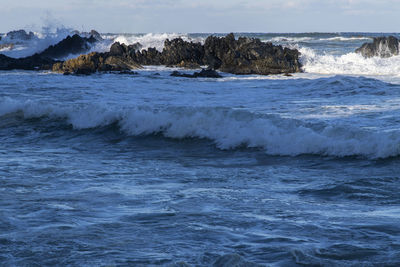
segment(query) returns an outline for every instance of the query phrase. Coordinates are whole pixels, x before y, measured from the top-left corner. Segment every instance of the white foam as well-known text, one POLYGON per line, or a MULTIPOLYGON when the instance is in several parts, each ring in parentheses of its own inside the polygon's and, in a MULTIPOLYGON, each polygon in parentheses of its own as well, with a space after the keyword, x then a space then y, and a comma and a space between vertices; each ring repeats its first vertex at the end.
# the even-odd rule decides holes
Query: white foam
POLYGON ((18 102, 3 97, 0 101, 0 115, 16 112, 22 112, 24 117, 38 117, 47 116, 53 118, 64 118, 76 129, 85 129, 108 125, 117 122, 124 133, 135 136, 160 133, 166 137, 175 138, 184 138, 188 137, 205 138, 214 141, 217 147, 221 149, 230 149, 242 146, 264 149, 267 154, 276 155, 294 156, 304 154, 310 154, 341 157, 346 156, 361 156, 371 158, 383 158, 400 155, 400 130, 385 131, 369 130, 353 126, 334 124, 314 125, 297 120, 257 114, 246 111, 223 108, 171 108, 160 110, 145 108, 113 108, 92 105, 79 108, 75 107, 59 107, 52 105, 28 101, 24 102, 18 102))
POLYGON ((36 53, 41 52, 50 46, 55 44, 59 42, 71 34, 72 30, 70 29, 64 28, 50 29, 45 26, 41 32, 35 32, 33 38, 29 40, 10 40, 7 38, 3 38, 0 42, 0 44, 9 43, 14 43, 15 45, 13 49, 9 49, 5 51, 0 51, 5 55, 11 57, 18 58, 30 56, 36 53))
POLYGON ((309 73, 328 74, 357 75, 366 75, 375 76, 379 75, 398 76, 400 73, 400 56, 395 56, 387 58, 374 57, 370 58, 364 58, 361 54, 355 53, 350 53, 338 56, 325 54, 317 54, 313 49, 303 47, 299 49, 301 53, 301 58, 300 58, 304 71, 309 73))
POLYGON ((146 34, 124 35, 114 36, 110 36, 107 38, 112 38, 114 42, 118 42, 123 43, 127 45, 133 44, 139 42, 143 46, 143 50, 152 47, 154 47, 161 52, 164 46, 164 41, 167 39, 171 40, 177 38, 181 38, 186 41, 200 42, 204 42, 204 39, 199 37, 197 38, 191 38, 187 34, 169 33, 162 33, 158 34, 152 33, 146 34))
POLYGON ((363 36, 357 37, 350 37, 336 36, 338 37, 325 38, 321 38, 318 40, 323 41, 339 41, 343 42, 350 41, 350 42, 357 41, 367 40, 371 40, 371 38, 369 37, 361 37, 363 36))

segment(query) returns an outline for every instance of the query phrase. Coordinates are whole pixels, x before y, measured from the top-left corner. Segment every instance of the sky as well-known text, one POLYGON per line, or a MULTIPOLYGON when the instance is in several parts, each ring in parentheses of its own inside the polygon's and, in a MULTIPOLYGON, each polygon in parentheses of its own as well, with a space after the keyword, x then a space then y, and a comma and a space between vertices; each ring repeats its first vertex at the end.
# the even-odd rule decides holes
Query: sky
POLYGON ((103 33, 158 33, 165 32, 188 33, 265 32, 399 32, 398 19, 400 12, 400 0, 253 0, 249 1, 237 0, 0 0, 0 32, 4 33, 13 30, 22 29, 39 31, 43 26, 71 28, 82 31, 96 30, 103 33))

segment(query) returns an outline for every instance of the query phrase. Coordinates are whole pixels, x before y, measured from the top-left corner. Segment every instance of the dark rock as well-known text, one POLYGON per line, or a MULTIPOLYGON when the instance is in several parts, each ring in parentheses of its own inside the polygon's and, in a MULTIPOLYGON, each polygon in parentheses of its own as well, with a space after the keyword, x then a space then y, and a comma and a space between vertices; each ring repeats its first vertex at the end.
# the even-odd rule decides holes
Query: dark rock
POLYGON ((170 41, 171 40, 166 39, 164 43, 164 47, 162 53, 162 61, 163 65, 171 66, 182 65, 192 65, 199 66, 203 64, 204 51, 204 47, 199 43, 187 42, 180 38, 177 38, 170 41))
POLYGON ((119 71, 118 74, 129 75, 138 75, 139 73, 134 71, 126 70, 122 70, 124 71, 119 71))
POLYGON ((57 61, 55 61, 51 59, 41 57, 39 54, 35 54, 32 56, 27 57, 23 58, 13 58, 0 54, 0 70, 11 70, 15 69, 30 70, 48 70, 52 69, 52 65, 57 61))
POLYGON ((147 50, 137 51, 134 53, 130 53, 131 58, 135 61, 142 65, 161 65, 163 64, 162 55, 156 48, 148 48, 147 50))
POLYGON ((128 45, 128 51, 131 51, 129 52, 133 51, 135 52, 141 50, 143 46, 138 42, 135 43, 130 45, 128 45))
POLYGON ((50 46, 39 54, 43 57, 52 58, 62 58, 67 56, 71 54, 78 54, 86 52, 90 50, 91 44, 95 43, 96 39, 92 37, 90 38, 82 37, 75 33, 72 37, 68 36, 64 39, 58 43, 50 46))
POLYGON ((195 71, 194 76, 198 77, 211 78, 222 78, 222 76, 218 74, 219 73, 214 70, 210 69, 203 69, 199 72, 196 72, 195 71))
POLYGON ((177 77, 182 77, 191 78, 195 78, 193 74, 187 74, 176 71, 173 71, 170 75, 170 76, 177 77))
POLYGON ((128 47, 124 44, 120 44, 119 42, 114 42, 110 48, 110 52, 109 50, 110 55, 117 56, 122 56, 128 52, 128 47))
POLYGON ((170 75, 171 76, 177 77, 194 78, 221 78, 222 76, 218 74, 219 73, 214 70, 208 69, 203 69, 199 72, 196 72, 192 74, 181 73, 177 71, 173 71, 170 75))
POLYGON ((34 33, 32 32, 27 33, 25 30, 17 30, 15 31, 11 31, 6 34, 6 37, 12 40, 21 40, 25 41, 34 38, 34 33))
POLYGON ((243 38, 235 39, 232 33, 222 38, 211 36, 206 39, 204 47, 205 51, 204 61, 208 64, 210 68, 222 70, 220 71, 236 74, 263 74, 261 75, 288 73, 301 72, 301 65, 299 61, 299 51, 295 49, 284 48, 279 45, 274 45, 271 43, 264 43, 257 39, 243 38))
POLYGON ((97 41, 101 41, 105 40, 101 37, 100 33, 99 33, 95 30, 91 30, 89 34, 90 34, 91 38, 92 37, 97 41))
POLYGON ((236 40, 233 34, 229 34, 222 38, 211 36, 206 39, 204 46, 199 43, 188 42, 178 38, 171 41, 167 39, 164 44, 165 46, 161 53, 154 48, 130 54, 133 60, 143 65, 160 65, 175 66, 187 68, 198 68, 202 65, 207 65, 212 69, 235 74, 264 74, 262 75, 301 72, 301 65, 299 61, 300 54, 298 50, 286 48, 268 43, 263 43, 259 39, 241 38, 236 40))
POLYGON ((364 43, 360 48, 356 49, 355 53, 360 53, 363 57, 368 58, 376 56, 379 57, 385 58, 400 54, 399 53, 399 39, 393 36, 388 36, 390 37, 381 37, 373 38, 373 42, 371 43, 364 43))

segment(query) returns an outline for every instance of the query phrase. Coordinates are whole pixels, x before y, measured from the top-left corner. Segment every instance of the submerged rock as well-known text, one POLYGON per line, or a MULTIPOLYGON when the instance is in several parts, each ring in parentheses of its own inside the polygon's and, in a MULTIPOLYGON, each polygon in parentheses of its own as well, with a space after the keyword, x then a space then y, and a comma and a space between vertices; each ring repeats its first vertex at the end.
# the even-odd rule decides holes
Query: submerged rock
POLYGON ((379 57, 385 58, 397 55, 399 54, 399 39, 393 36, 389 36, 387 37, 381 37, 373 38, 373 42, 371 43, 364 43, 360 48, 356 49, 355 53, 360 53, 363 57, 368 58, 376 56, 379 57))
POLYGON ((208 69, 202 69, 200 72, 196 72, 192 74, 181 73, 177 71, 173 71, 170 76, 178 77, 195 78, 221 78, 222 76, 218 74, 219 73, 214 70, 208 69))

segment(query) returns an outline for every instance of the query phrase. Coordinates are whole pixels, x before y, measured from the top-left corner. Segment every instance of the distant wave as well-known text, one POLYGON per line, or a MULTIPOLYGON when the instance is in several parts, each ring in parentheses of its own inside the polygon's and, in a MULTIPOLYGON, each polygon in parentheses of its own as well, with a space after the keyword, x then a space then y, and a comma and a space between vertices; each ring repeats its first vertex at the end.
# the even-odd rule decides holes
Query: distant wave
POLYGON ((171 40, 177 38, 181 38, 186 41, 204 42, 204 38, 199 37, 197 38, 191 38, 188 34, 168 33, 158 33, 160 34, 152 33, 144 34, 120 35, 108 35, 107 38, 113 40, 113 42, 117 42, 124 43, 128 45, 138 42, 143 46, 143 49, 146 49, 150 47, 155 47, 157 50, 162 51, 164 44, 165 40, 167 39, 171 40))
POLYGON ((310 48, 303 47, 298 50, 301 52, 301 61, 305 72, 323 74, 361 75, 386 75, 399 76, 400 72, 400 56, 395 56, 388 58, 381 58, 377 57, 369 58, 365 58, 361 55, 353 52, 339 56, 326 54, 318 54, 310 48))
POLYGON ((286 43, 292 43, 313 42, 327 42, 331 41, 342 42, 350 42, 366 40, 365 41, 371 40, 371 38, 362 36, 352 37, 337 36, 333 37, 325 37, 313 36, 308 37, 304 36, 300 37, 284 36, 277 36, 269 39, 265 39, 265 41, 271 42, 286 43))
POLYGON ((221 149, 233 149, 239 147, 260 148, 270 155, 295 156, 305 154, 340 157, 351 156, 359 156, 369 158, 384 158, 400 155, 400 131, 387 132, 370 130, 342 125, 322 123, 309 123, 299 120, 283 118, 275 115, 267 115, 257 114, 242 110, 237 110, 226 108, 179 108, 155 109, 143 107, 132 107, 110 108, 106 106, 95 105, 76 107, 62 107, 29 101, 22 102, 7 98, 0 98, 0 116, 19 114, 25 118, 35 118, 48 117, 52 119, 61 119, 77 130, 101 127, 117 123, 121 131, 128 135, 133 136, 160 134, 169 138, 205 138, 211 140, 221 149))

